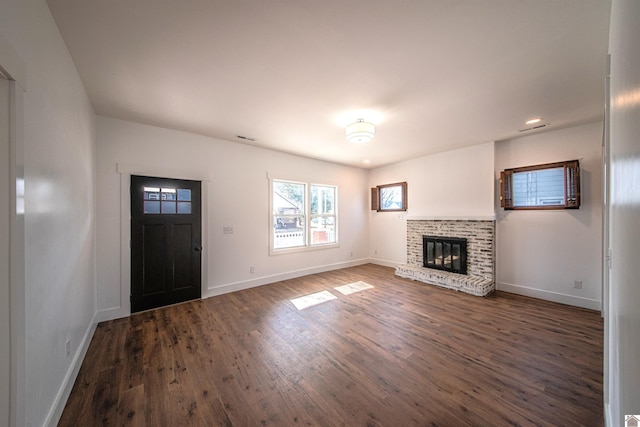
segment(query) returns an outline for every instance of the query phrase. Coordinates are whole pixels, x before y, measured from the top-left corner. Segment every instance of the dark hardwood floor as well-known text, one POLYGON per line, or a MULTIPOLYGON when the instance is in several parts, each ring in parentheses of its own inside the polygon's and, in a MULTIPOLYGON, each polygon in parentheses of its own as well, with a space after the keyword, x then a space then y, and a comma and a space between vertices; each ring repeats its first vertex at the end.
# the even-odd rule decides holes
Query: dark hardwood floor
POLYGON ((597 312, 500 292, 483 299, 396 277, 391 268, 368 265, 308 276, 212 298, 177 305, 99 324, 61 419, 59 426, 286 426, 295 425, 328 426, 603 426, 602 378, 603 321, 597 312), (338 298, 300 311, 289 300, 319 291, 328 291, 338 298), (375 287, 345 297, 333 288, 358 280, 375 287))

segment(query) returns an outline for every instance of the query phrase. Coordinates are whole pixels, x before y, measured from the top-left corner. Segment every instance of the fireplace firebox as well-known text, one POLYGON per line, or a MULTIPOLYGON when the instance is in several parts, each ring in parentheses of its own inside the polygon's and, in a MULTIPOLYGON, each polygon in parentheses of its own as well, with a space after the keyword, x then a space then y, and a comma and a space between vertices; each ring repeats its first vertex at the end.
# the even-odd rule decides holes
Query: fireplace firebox
POLYGON ((463 238, 429 236, 423 235, 423 267, 430 268, 467 275, 467 239, 463 238))

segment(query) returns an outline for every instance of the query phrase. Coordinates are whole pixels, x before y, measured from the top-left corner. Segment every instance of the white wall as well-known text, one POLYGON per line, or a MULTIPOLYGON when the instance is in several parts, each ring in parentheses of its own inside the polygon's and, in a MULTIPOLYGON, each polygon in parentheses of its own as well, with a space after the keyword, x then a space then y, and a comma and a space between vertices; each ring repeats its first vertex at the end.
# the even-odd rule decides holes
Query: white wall
POLYGON ((94 163, 95 132, 93 111, 78 75, 45 2, 40 0, 15 2, 0 2, 0 35, 25 63, 27 84, 23 99, 23 144, 25 168, 25 260, 26 264, 25 307, 13 307, 26 316, 25 344, 26 348, 25 377, 16 380, 24 384, 24 414, 16 414, 17 424, 30 426, 55 425, 64 404, 92 332, 96 310, 95 294, 94 163), (72 353, 67 357, 64 346, 69 339, 72 353))
POLYGON ((272 282, 285 278, 365 262, 368 255, 366 170, 327 163, 237 143, 104 117, 98 117, 97 178, 98 194, 97 205, 98 303, 104 319, 129 315, 127 301, 129 293, 127 257, 120 257, 124 239, 129 226, 128 221, 120 219, 122 206, 128 213, 128 173, 118 174, 117 167, 132 174, 147 173, 168 177, 206 180, 203 195, 206 211, 202 219, 205 232, 203 258, 207 276, 202 297, 272 282), (339 233, 340 247, 290 254, 269 256, 268 174, 275 178, 298 179, 319 183, 334 183, 339 185, 339 233), (223 226, 233 226, 234 234, 223 234, 223 226), (250 266, 255 267, 255 273, 250 274, 250 266), (121 178, 126 182, 121 189, 121 178))
POLYGON ((506 211, 499 207, 499 197, 496 197, 497 228, 496 263, 497 289, 599 310, 601 306, 602 204, 602 122, 598 122, 496 143, 496 160, 495 165, 496 193, 499 193, 499 171, 509 168, 568 160, 579 159, 581 172, 581 205, 580 210, 506 211), (575 279, 583 282, 582 290, 573 288, 575 279))
POLYGON ((614 0, 612 4, 609 51, 611 55, 610 135, 611 197, 609 229, 612 258, 612 267, 610 271, 608 307, 605 308, 606 315, 605 348, 608 369, 605 373, 605 409, 608 427, 623 425, 625 414, 640 414, 640 371, 639 367, 640 347, 640 264, 638 257, 640 250, 640 57, 637 50, 640 45, 640 3, 636 0, 614 0))
POLYGON ((493 186, 494 162, 494 143, 490 142, 465 148, 422 157, 371 170, 368 182, 370 188, 380 185, 406 181, 408 185, 408 209, 406 213, 369 211, 369 232, 370 246, 369 256, 378 263, 392 266, 406 263, 406 218, 473 218, 492 219, 494 215, 494 190, 493 186))

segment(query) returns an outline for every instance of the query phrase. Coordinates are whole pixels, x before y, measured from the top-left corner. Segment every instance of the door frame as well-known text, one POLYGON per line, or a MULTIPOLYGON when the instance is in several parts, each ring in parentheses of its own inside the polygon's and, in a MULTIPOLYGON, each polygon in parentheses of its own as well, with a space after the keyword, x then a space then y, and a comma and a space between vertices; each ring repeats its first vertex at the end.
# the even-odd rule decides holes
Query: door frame
POLYGON ((118 162, 115 169, 120 175, 120 243, 121 247, 120 256, 120 307, 102 311, 101 320, 108 320, 131 315, 131 303, 130 299, 131 289, 131 249, 130 245, 131 239, 131 212, 130 187, 131 175, 138 175, 160 177, 172 179, 180 179, 201 181, 202 248, 201 275, 201 299, 207 295, 208 283, 208 198, 210 178, 206 177, 187 169, 168 168, 161 166, 118 162))
POLYGON ((9 275, 10 309, 9 316, 10 342, 8 348, 10 358, 9 426, 25 426, 26 414, 26 400, 25 396, 26 382, 26 316, 25 243, 25 220, 24 210, 18 207, 20 202, 24 203, 24 194, 18 194, 17 184, 24 181, 24 94, 27 90, 27 66, 7 39, 0 33, 0 68, 10 82, 9 157, 3 164, 9 168, 9 181, 16 183, 10 186, 9 203, 11 210, 9 221, 10 246, 9 275))

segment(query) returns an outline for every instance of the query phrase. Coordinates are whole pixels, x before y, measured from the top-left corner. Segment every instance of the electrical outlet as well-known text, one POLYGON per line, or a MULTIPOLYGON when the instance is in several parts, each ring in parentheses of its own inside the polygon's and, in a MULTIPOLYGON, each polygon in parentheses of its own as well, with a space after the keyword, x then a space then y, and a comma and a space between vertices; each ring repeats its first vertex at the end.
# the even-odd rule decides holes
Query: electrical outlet
POLYGON ((250 266, 250 274, 254 274, 255 272, 255 268, 254 266, 250 266))
POLYGON ((575 280, 574 283, 573 287, 576 289, 582 289, 583 283, 581 280, 575 280))
POLYGON ((70 357, 71 351, 70 340, 68 339, 65 344, 66 358, 68 358, 70 357))
POLYGON ((353 255, 353 252, 350 252, 350 256, 352 259, 353 255))
POLYGON ((223 226, 223 234, 233 234, 234 232, 233 226, 223 226))
POLYGON ((374 255, 378 255, 378 251, 376 250, 374 250, 374 255))

